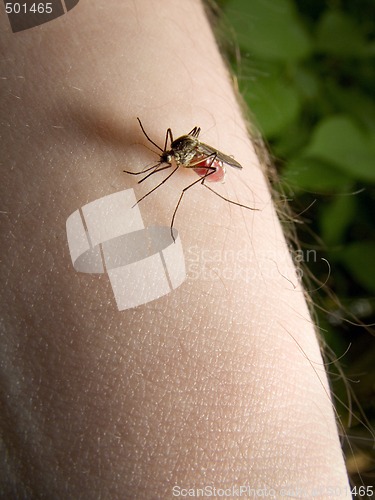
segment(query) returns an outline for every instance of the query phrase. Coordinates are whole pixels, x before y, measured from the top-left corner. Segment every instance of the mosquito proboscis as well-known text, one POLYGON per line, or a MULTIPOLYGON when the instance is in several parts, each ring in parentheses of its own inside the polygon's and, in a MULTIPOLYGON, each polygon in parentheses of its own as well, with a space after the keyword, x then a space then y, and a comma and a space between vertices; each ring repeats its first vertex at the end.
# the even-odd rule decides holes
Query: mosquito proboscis
POLYGON ((138 175, 147 174, 137 183, 139 184, 156 173, 172 168, 174 169, 160 182, 153 188, 138 200, 138 204, 162 185, 181 167, 193 169, 200 177, 183 189, 174 211, 171 223, 171 235, 174 241, 173 228, 176 214, 185 192, 196 184, 200 183, 219 197, 225 201, 237 206, 251 210, 259 210, 229 199, 221 195, 206 184, 205 181, 215 182, 222 181, 225 176, 225 165, 238 169, 242 169, 242 166, 233 158, 200 141, 199 136, 201 130, 200 127, 195 127, 187 134, 174 139, 171 128, 167 129, 164 145, 163 149, 152 140, 146 132, 140 119, 137 118, 142 131, 148 141, 160 151, 159 157, 159 161, 154 165, 138 172, 124 170, 125 173, 132 175, 138 175))

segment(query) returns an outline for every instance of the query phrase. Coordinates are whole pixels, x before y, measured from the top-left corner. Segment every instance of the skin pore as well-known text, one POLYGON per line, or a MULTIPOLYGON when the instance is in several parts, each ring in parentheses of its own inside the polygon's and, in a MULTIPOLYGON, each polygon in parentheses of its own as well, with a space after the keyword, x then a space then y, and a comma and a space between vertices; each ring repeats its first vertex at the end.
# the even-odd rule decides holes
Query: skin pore
MULTIPOLYGON (((3 494, 37 498, 173 498, 172 488, 229 488, 244 485, 275 490, 277 499, 282 488, 303 492, 320 491, 314 498, 329 498, 328 488, 340 489, 340 498, 350 498, 333 410, 315 331, 259 161, 251 143, 227 73, 199 1, 80 1, 76 7, 56 20, 20 33, 12 33, 5 14, 1 17, 2 75, 2 199, 1 338, 0 358, 2 461, 0 482, 3 494), (200 140, 236 158, 244 170, 227 169, 226 183, 216 188, 224 196, 260 210, 250 211, 229 204, 198 184, 185 195, 174 222, 181 235, 187 267, 187 280, 169 295, 134 309, 117 311, 107 276, 74 272, 66 241, 65 221, 70 214, 88 202, 133 186, 138 199, 157 183, 153 176, 141 185, 122 170, 138 171, 156 160, 135 119, 139 116, 150 137, 162 147, 168 126, 177 138, 198 125, 202 129, 200 140)), ((196 173, 182 169, 140 205, 146 225, 168 225, 182 189, 196 178, 196 173)))

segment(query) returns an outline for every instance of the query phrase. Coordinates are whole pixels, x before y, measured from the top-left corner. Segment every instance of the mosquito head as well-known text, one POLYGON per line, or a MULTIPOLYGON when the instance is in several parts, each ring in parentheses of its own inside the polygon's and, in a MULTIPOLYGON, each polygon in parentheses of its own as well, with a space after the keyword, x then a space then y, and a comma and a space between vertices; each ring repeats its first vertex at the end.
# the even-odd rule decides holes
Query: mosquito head
POLYGON ((163 163, 171 164, 174 155, 173 150, 166 150, 168 151, 164 151, 160 156, 160 162, 163 163))

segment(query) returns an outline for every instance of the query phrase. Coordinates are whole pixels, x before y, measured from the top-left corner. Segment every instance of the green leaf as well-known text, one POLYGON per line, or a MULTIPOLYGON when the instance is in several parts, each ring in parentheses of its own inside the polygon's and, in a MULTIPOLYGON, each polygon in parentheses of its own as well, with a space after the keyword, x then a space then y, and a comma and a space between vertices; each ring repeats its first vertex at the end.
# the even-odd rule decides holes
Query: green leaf
POLYGON ((272 154, 277 158, 284 158, 288 159, 300 156, 300 151, 304 149, 310 138, 310 130, 309 125, 305 121, 301 121, 297 119, 291 123, 288 127, 284 128, 281 134, 272 141, 272 154))
POLYGON ((299 114, 300 106, 299 96, 293 87, 289 85, 278 76, 273 78, 262 78, 255 81, 251 87, 245 94, 245 98, 251 111, 254 115, 261 131, 269 138, 281 133, 285 127, 295 120, 299 114))
POLYGON ((366 53, 366 42, 359 26, 352 19, 341 12, 337 11, 331 11, 327 10, 321 19, 318 25, 316 35, 318 49, 333 55, 347 57, 357 57, 366 53))
POLYGON ((367 129, 371 129, 375 131, 375 103, 372 97, 362 90, 360 88, 344 87, 336 82, 331 81, 326 85, 327 99, 343 112, 350 116, 356 120, 367 129))
POLYGON ((375 293, 375 242, 367 242, 362 242, 354 243, 341 252, 340 259, 346 266, 357 282, 372 293, 375 293))
POLYGON ((225 7, 225 16, 235 30, 239 44, 244 50, 261 59, 266 59, 286 61, 295 61, 307 57, 311 51, 311 43, 308 35, 296 13, 294 4, 292 0, 280 0, 276 2, 268 0, 230 0, 225 7))
POLYGON ((288 186, 293 187, 298 190, 310 191, 318 193, 327 193, 346 192, 351 183, 350 179, 332 166, 316 159, 310 158, 299 157, 288 164, 282 173, 282 182, 288 186))
POLYGON ((319 95, 320 86, 319 85, 319 79, 317 74, 314 74, 314 72, 301 66, 302 65, 298 65, 293 68, 295 74, 293 75, 296 87, 300 93, 304 98, 309 100, 314 99, 319 95))
POLYGON ((333 164, 335 167, 354 179, 371 182, 375 182, 375 161, 373 139, 354 123, 350 118, 343 115, 331 117, 321 121, 314 131, 310 145, 305 149, 305 156, 311 158, 316 158, 333 164))
POLYGON ((320 215, 320 225, 322 238, 327 245, 332 246, 341 244, 345 233, 354 218, 357 205, 355 196, 348 193, 337 197, 327 206, 325 206, 320 215))

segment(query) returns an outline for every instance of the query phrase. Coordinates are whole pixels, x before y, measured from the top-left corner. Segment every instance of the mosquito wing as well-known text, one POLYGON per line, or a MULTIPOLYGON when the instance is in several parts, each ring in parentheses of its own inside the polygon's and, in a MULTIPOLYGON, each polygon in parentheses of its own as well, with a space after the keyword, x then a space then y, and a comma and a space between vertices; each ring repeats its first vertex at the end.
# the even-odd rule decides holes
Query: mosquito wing
POLYGON ((234 168, 241 169, 243 168, 234 158, 225 154, 206 144, 199 142, 199 144, 196 149, 199 153, 207 155, 211 155, 216 154, 217 159, 218 159, 224 163, 234 168))

